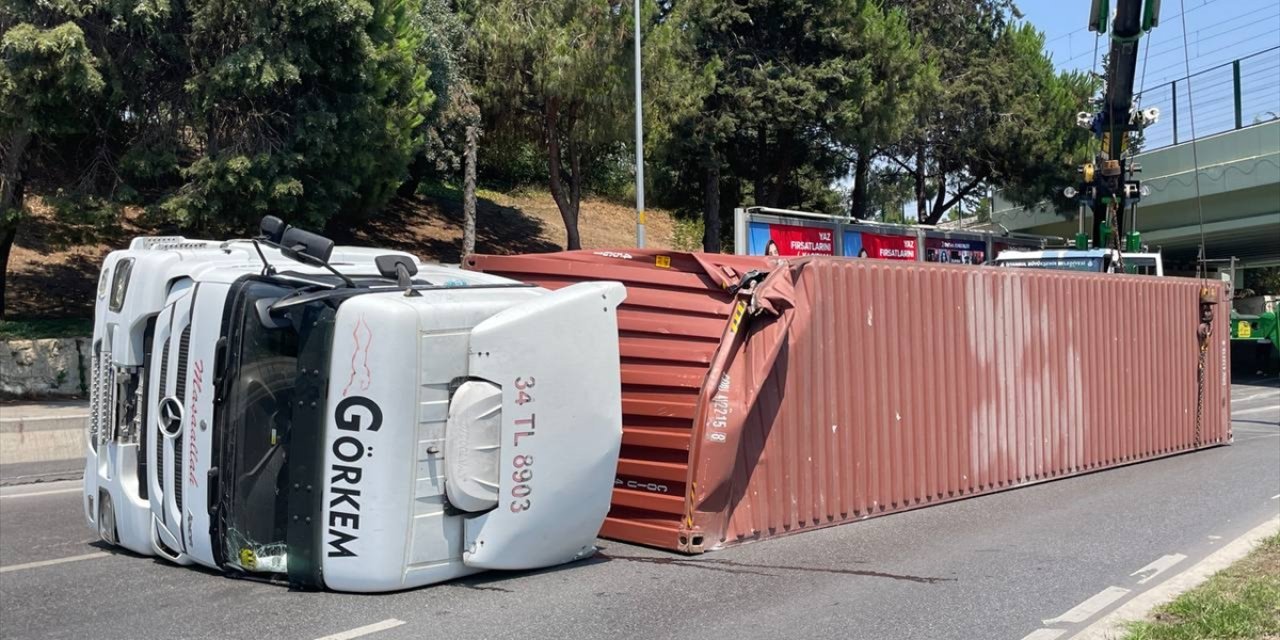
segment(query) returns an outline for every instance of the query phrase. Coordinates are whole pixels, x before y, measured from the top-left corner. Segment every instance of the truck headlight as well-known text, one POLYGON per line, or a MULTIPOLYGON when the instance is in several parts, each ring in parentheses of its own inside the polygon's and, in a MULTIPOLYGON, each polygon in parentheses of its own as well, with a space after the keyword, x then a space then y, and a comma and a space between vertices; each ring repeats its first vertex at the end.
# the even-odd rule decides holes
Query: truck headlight
POLYGON ((116 263, 114 274, 112 281, 109 307, 112 312, 120 312, 126 295, 131 271, 134 260, 133 258, 125 258, 116 263))

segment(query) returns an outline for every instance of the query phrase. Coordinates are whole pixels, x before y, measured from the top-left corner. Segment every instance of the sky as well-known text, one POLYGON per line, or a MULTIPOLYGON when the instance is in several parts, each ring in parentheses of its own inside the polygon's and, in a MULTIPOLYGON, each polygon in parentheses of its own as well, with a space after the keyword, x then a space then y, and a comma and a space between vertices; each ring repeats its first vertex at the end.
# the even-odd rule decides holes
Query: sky
MULTIPOLYGON (((1265 49, 1280 46, 1280 0, 1163 0, 1159 24, 1149 35, 1147 84, 1157 84, 1185 76, 1182 23, 1185 16, 1189 59, 1193 72, 1265 49)), ((1095 35, 1087 30, 1090 0, 1025 0, 1017 3, 1025 18, 1046 34, 1046 46, 1059 69, 1085 70, 1093 68, 1095 35)), ((1108 43, 1102 40, 1099 47, 1099 63, 1108 43)))
MULTIPOLYGON (((1234 127, 1232 61, 1241 58, 1242 124, 1273 117, 1280 111, 1280 0, 1162 0, 1159 25, 1140 41, 1141 49, 1134 89, 1143 92, 1142 107, 1158 106, 1162 113, 1162 122, 1147 131, 1148 147, 1167 145, 1173 141, 1171 83, 1178 81, 1179 142, 1189 140, 1191 132, 1189 121, 1194 118, 1196 132, 1202 137, 1234 127), (1192 76, 1189 88, 1185 80, 1189 66, 1192 76), (1188 94, 1193 98, 1194 110, 1188 109, 1188 94), (1184 18, 1187 44, 1184 59, 1184 18)), ((1087 30, 1090 0, 1024 0, 1017 5, 1028 21, 1046 34, 1046 47, 1059 70, 1102 71, 1095 64, 1095 35, 1087 30)), ((1096 61, 1099 66, 1109 43, 1105 37, 1098 41, 1096 61)))
MULTIPOLYGON (((1161 111, 1160 121, 1145 131, 1147 149, 1169 145, 1175 141, 1173 84, 1177 84, 1177 142, 1190 141, 1193 128, 1202 137, 1234 128, 1235 116, 1231 62, 1241 58, 1242 112, 1243 125, 1280 116, 1280 0, 1161 0, 1160 24, 1142 38, 1135 85, 1142 108, 1155 107, 1161 111), (1183 19, 1187 45, 1184 58, 1183 19)), ((1021 0, 1016 2, 1025 19, 1046 35, 1046 49, 1059 70, 1101 71, 1102 59, 1110 44, 1106 37, 1098 39, 1087 29, 1090 0, 1021 0)), ((906 216, 915 218, 914 203, 907 204, 906 216)), ((1113 12, 1117 0, 1109 0, 1113 12)))

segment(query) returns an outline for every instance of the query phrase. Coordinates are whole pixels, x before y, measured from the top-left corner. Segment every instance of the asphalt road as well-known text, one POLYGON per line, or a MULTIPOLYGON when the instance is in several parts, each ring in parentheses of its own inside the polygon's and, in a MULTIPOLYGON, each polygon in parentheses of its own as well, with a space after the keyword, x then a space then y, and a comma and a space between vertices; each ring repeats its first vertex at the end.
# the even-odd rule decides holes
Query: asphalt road
POLYGON ((694 558, 603 540, 597 558, 554 570, 484 576, 398 594, 369 596, 292 592, 280 586, 243 581, 116 552, 98 543, 83 521, 77 482, 32 485, 0 490, 0 638, 271 638, 312 640, 356 630, 375 640, 406 638, 750 638, 1021 639, 1046 626, 1065 633, 1032 637, 1066 637, 1143 591, 1156 586, 1256 526, 1280 515, 1280 387, 1275 384, 1234 386, 1235 441, 1233 445, 710 553, 694 558), (1139 571, 1152 563, 1173 565, 1153 576, 1139 571), (1084 602, 1106 605, 1093 612, 1076 608, 1084 602))

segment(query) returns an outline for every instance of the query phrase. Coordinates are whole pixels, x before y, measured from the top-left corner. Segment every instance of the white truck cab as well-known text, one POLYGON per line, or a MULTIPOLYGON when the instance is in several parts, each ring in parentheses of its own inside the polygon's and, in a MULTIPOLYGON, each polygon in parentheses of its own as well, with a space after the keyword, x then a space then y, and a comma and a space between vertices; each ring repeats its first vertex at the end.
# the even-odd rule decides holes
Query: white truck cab
POLYGON ((994 262, 998 266, 1093 272, 1098 273, 1123 273, 1160 276, 1164 276, 1161 253, 1138 253, 1122 252, 1112 249, 1050 249, 1048 250, 1007 250, 1000 252, 994 262))
POLYGON ((532 569, 567 562, 593 554, 595 536, 607 512, 621 438, 621 411, 616 308, 626 294, 620 283, 583 283, 552 292, 503 278, 420 262, 404 253, 334 246, 324 238, 279 225, 275 237, 219 242, 180 238, 139 238, 105 258, 96 306, 90 387, 91 411, 86 444, 85 515, 103 540, 143 554, 235 573, 285 576, 293 586, 364 592, 390 591, 425 585, 488 569, 532 569))

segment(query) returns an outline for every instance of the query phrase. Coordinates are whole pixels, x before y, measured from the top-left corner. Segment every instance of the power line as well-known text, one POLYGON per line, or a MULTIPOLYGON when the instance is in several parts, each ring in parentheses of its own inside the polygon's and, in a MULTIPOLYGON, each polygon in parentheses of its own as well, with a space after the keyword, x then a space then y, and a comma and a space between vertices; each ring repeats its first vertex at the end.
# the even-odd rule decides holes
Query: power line
MULTIPOLYGON (((1150 55, 1157 59, 1162 55, 1176 51, 1181 45, 1200 44, 1225 36, 1234 36, 1240 40, 1239 44, 1247 44, 1250 38, 1233 31, 1229 30, 1224 32, 1214 32, 1208 36, 1202 35, 1194 41, 1187 42, 1184 38, 1181 42, 1175 41, 1171 43, 1174 47, 1162 49, 1158 47, 1150 55)), ((1215 27, 1219 27, 1245 19, 1256 21, 1252 23, 1265 27, 1269 26, 1268 21, 1280 17, 1280 12, 1263 16, 1248 14, 1232 17, 1197 30, 1197 34, 1215 27)), ((1078 55, 1067 58, 1058 66, 1067 66, 1088 56, 1088 51, 1078 55)), ((1247 25, 1239 28, 1248 29, 1251 25, 1247 25)), ((1267 33, 1271 30, 1264 29, 1263 33, 1267 33)), ((1170 67, 1161 67, 1162 71, 1170 67)), ((1152 33, 1162 33, 1156 31, 1152 33)))
MULTIPOLYGON (((1078 33, 1084 32, 1088 30, 1087 26, 1065 33, 1063 33, 1046 40, 1046 46, 1053 43, 1072 36, 1078 33)), ((1190 12, 1194 12, 1203 7, 1218 1, 1219 0, 1207 0, 1198 6, 1191 9, 1190 12)), ((1170 19, 1177 18, 1183 15, 1182 12, 1162 18, 1166 21, 1170 19)))

